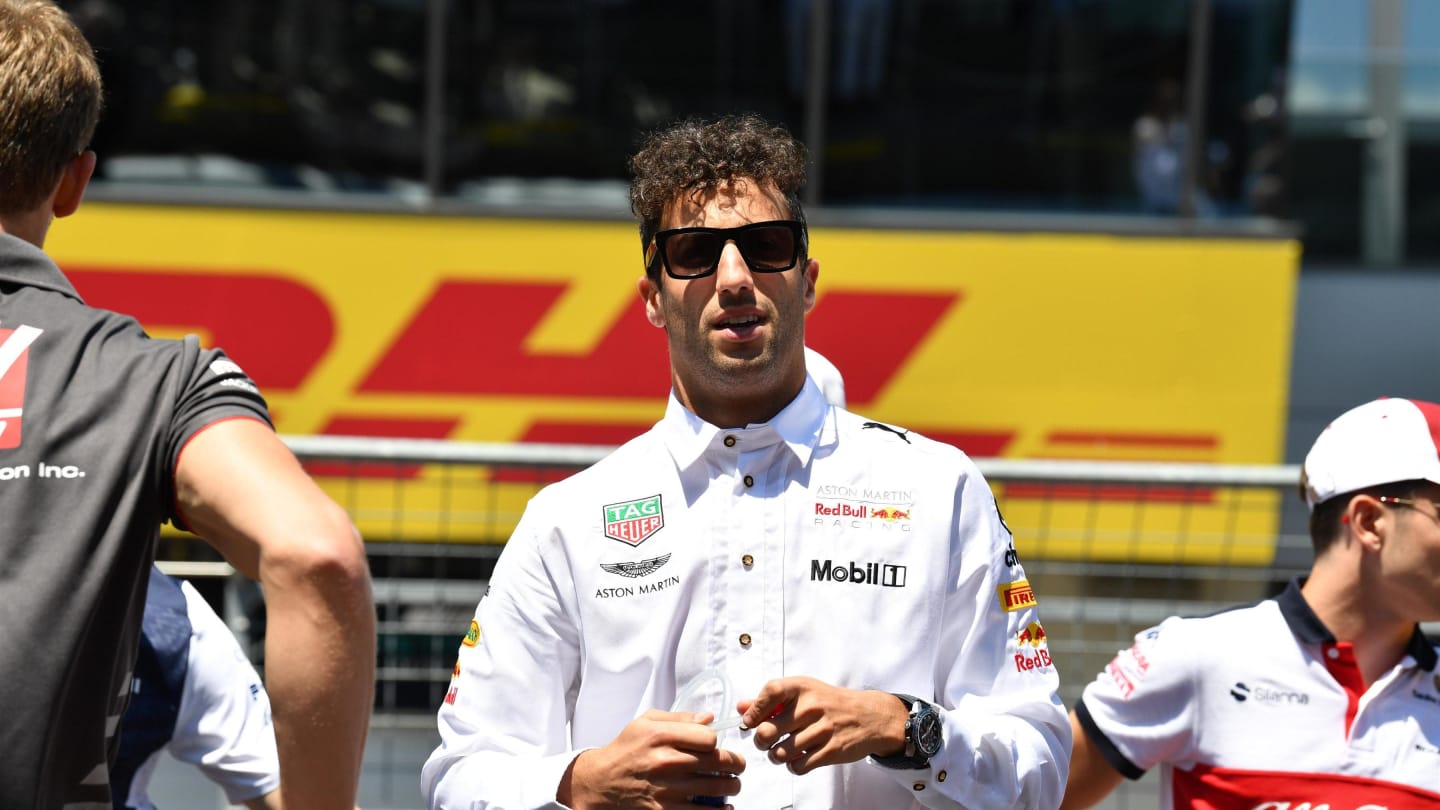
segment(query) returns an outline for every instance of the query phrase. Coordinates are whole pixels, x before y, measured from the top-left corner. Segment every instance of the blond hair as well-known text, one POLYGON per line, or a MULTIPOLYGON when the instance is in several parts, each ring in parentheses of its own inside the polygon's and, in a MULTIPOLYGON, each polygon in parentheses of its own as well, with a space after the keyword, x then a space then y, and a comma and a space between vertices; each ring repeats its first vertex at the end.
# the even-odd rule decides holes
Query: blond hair
POLYGON ((0 0, 0 216, 25 213, 44 203, 55 188, 67 163, 87 148, 93 136, 102 104, 102 83, 94 52, 73 20, 50 0, 0 0))

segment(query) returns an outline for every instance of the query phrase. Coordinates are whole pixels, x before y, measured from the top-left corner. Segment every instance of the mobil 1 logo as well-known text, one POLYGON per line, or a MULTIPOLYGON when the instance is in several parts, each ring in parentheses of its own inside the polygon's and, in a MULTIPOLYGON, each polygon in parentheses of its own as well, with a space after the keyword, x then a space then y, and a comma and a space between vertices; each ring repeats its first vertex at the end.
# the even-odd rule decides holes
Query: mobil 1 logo
POLYGON ((810 581, 818 581, 889 587, 906 587, 906 566, 886 563, 825 560, 811 559, 810 581))

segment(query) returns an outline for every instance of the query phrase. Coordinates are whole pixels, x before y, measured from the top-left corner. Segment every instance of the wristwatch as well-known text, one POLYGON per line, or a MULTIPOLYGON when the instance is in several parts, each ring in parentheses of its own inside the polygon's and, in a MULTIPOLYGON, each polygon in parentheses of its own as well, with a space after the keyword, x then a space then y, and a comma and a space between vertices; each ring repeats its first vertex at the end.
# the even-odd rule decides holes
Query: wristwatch
POLYGON ((894 693, 895 697, 905 704, 909 712, 905 727, 905 748, 903 753, 886 757, 873 757, 877 764, 893 769, 922 769, 928 767, 930 761, 941 749, 943 744, 942 721, 939 713, 933 705, 910 695, 894 693))

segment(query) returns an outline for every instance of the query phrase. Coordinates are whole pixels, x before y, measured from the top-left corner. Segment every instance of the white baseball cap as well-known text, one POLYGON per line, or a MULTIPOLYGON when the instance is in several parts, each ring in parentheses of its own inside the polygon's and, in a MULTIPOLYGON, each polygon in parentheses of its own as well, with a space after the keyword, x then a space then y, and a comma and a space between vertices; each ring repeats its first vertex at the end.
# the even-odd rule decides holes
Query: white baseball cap
POLYGON ((1380 485, 1410 480, 1426 480, 1440 484, 1440 404, 1401 398, 1381 398, 1351 409, 1334 420, 1318 437, 1306 457, 1303 467, 1306 501, 1312 510, 1318 504, 1336 496, 1380 485))

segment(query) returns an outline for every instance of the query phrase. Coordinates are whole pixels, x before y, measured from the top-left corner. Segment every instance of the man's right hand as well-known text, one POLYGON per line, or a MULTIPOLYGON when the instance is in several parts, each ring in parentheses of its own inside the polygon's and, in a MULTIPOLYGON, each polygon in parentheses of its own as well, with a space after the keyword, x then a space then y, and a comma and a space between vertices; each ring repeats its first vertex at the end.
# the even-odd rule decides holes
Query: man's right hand
POLYGON ((648 810, 693 807, 692 796, 726 797, 738 794, 741 785, 738 776, 745 768, 744 758, 738 753, 718 748, 718 735, 705 724, 714 719, 709 713, 670 712, 651 709, 628 724, 612 742, 603 747, 582 752, 571 763, 560 784, 556 800, 576 810, 598 810, 602 808, 633 808, 648 810))

